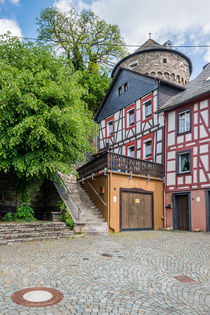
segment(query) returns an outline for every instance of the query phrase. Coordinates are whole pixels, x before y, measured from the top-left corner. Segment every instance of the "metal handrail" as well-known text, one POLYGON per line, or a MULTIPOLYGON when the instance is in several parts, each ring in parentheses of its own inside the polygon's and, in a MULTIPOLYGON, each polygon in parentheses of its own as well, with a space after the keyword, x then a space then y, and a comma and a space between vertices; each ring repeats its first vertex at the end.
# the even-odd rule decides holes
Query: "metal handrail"
POLYGON ((103 200, 95 189, 90 183, 91 182, 87 181, 88 184, 97 196, 104 205, 105 206, 106 206, 106 202, 103 200))

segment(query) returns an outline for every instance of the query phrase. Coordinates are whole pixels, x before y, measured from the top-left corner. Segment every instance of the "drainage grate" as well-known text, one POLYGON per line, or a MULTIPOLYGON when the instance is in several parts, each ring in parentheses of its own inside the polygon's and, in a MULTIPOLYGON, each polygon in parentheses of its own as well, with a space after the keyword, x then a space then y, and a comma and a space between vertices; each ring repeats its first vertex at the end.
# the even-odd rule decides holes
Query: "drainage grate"
POLYGON ((185 283, 190 282, 194 282, 196 281, 184 275, 179 275, 181 276, 174 276, 175 279, 182 282, 187 282, 185 283))
POLYGON ((105 253, 103 254, 102 255, 102 256, 109 257, 114 257, 112 255, 105 253))

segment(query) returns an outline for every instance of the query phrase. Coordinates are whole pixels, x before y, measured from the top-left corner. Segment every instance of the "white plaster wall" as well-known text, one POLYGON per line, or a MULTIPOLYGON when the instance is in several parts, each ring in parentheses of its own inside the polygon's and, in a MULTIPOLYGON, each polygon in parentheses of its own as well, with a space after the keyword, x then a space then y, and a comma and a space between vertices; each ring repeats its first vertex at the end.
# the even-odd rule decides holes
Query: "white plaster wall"
POLYGON ((179 143, 183 143, 184 140, 184 136, 182 135, 183 136, 179 136, 178 135, 177 140, 178 145, 179 143))
POLYGON ((167 164, 167 171, 175 171, 176 169, 175 164, 175 160, 171 161, 168 161, 167 164))
POLYGON ((209 164, 208 166, 209 162, 209 156, 207 155, 203 155, 201 156, 200 157, 200 158, 206 171, 210 170, 209 169, 209 164))
POLYGON ((170 151, 172 152, 168 152, 168 159, 175 159, 176 155, 176 152, 174 151, 170 151))
POLYGON ((206 177, 202 169, 199 170, 200 176, 200 182, 206 182, 206 180, 207 182, 206 177))
POLYGON ((158 143, 157 146, 157 154, 162 152, 162 143, 158 143))
POLYGON ((204 109, 204 108, 208 107, 208 100, 203 100, 205 101, 200 102, 200 109, 204 109))
POLYGON ((168 173, 167 176, 167 184, 168 186, 175 185, 175 175, 177 174, 173 173, 168 173))
POLYGON ((168 134, 168 146, 171 146, 175 144, 175 133, 172 133, 168 134))
POLYGON ((207 134, 203 126, 204 125, 200 125, 200 138, 208 137, 207 136, 207 134))
POLYGON ((175 111, 171 112, 169 112, 168 117, 168 130, 169 132, 175 130, 175 111))
POLYGON ((183 185, 183 177, 178 177, 177 180, 178 185, 183 185))
POLYGON ((208 144, 204 144, 206 145, 201 145, 200 148, 200 153, 207 153, 208 151, 208 144))
POLYGON ((192 134, 190 132, 189 134, 186 134, 185 138, 186 136, 186 141, 191 141, 192 139, 192 134))
POLYGON ((162 130, 158 130, 157 133, 157 141, 161 141, 162 139, 162 130))

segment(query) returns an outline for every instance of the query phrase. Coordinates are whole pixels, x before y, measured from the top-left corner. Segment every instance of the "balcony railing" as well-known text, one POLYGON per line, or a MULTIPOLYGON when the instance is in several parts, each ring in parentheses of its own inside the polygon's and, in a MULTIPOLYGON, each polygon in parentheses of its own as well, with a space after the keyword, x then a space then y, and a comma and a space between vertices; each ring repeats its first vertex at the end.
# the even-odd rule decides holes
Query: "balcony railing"
POLYGON ((92 160, 86 164, 77 169, 80 179, 85 178, 91 175, 92 173, 96 173, 103 170, 106 168, 109 170, 120 172, 136 174, 154 177, 160 178, 164 177, 164 165, 156 163, 126 156, 110 152, 105 152, 95 157, 93 160, 92 160))

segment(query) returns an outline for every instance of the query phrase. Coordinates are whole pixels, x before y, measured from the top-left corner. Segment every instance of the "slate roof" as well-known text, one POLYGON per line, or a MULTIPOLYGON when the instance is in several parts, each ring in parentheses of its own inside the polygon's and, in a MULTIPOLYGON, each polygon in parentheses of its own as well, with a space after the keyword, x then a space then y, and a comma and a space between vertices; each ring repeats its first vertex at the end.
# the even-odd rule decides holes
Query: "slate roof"
POLYGON ((143 45, 138 48, 135 52, 144 51, 148 49, 154 48, 158 48, 162 47, 160 44, 152 39, 148 39, 143 45))
POLYGON ((205 66, 204 66, 203 70, 196 78, 189 82, 187 86, 185 91, 182 92, 171 98, 162 106, 160 110, 162 111, 166 111, 183 104, 189 102, 194 99, 205 95, 210 93, 210 63, 209 63, 205 66))
POLYGON ((159 82, 158 80, 152 77, 144 75, 134 71, 127 69, 123 68, 119 68, 116 75, 113 80, 103 100, 95 117, 95 121, 98 122, 110 116, 121 109, 131 104, 145 95, 146 95, 158 88, 159 82), (119 96, 118 92, 118 88, 128 82, 128 91, 119 96))
POLYGON ((98 122, 110 116, 121 109, 135 102, 139 99, 148 94, 152 92, 159 87, 160 83, 162 91, 159 96, 159 106, 166 102, 169 98, 178 93, 184 90, 184 88, 180 86, 160 78, 156 78, 146 75, 141 74, 138 72, 125 68, 119 68, 104 98, 97 112, 94 121, 98 122), (118 92, 118 88, 128 81, 128 91, 123 94, 119 96, 118 92))

